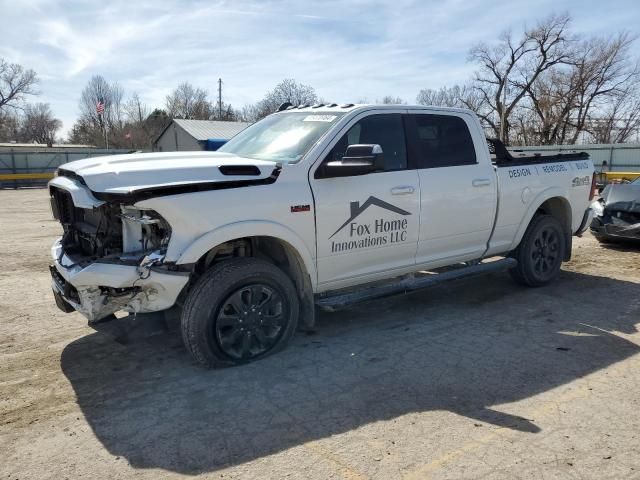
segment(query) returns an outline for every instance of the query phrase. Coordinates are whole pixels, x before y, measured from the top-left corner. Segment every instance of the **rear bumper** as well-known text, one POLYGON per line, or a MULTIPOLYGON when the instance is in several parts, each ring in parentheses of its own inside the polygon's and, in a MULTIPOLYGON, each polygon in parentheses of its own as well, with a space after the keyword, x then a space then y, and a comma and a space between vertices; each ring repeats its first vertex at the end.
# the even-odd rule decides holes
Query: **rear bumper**
POLYGON ((185 272, 172 272, 161 266, 142 271, 139 266, 116 263, 101 263, 97 261, 84 266, 76 265, 64 252, 59 240, 51 247, 52 263, 51 267, 52 285, 56 305, 63 311, 67 312, 75 310, 82 314, 90 321, 99 320, 117 311, 140 312, 151 312, 169 309, 174 305, 180 293, 189 280, 189 274, 185 272))

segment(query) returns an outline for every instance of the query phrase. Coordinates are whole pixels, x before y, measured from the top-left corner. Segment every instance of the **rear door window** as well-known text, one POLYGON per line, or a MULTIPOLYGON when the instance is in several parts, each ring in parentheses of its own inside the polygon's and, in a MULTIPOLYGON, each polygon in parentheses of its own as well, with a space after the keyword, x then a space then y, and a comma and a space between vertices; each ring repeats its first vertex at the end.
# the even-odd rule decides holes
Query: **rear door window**
POLYGON ((451 115, 423 114, 412 114, 409 121, 414 153, 416 157, 417 168, 435 168, 477 164, 476 154, 472 138, 466 122, 462 118, 451 115))

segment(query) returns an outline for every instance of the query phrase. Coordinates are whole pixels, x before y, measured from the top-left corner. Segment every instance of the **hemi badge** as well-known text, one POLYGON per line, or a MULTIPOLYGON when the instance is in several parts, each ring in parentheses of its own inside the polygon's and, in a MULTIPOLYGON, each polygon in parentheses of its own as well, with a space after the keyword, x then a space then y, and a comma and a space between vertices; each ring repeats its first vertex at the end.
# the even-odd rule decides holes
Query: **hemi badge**
POLYGON ((292 206, 290 207, 291 211, 291 213, 306 212, 310 211, 310 205, 306 204, 307 205, 298 205, 292 206))

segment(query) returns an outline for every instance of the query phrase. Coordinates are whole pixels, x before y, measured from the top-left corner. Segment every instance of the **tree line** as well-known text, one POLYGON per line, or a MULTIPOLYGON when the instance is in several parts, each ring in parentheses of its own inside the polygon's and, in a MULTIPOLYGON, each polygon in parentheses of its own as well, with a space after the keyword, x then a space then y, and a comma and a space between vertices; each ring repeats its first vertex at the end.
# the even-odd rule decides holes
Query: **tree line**
POLYGON ((637 59, 630 54, 636 38, 625 32, 605 37, 588 37, 572 34, 570 27, 571 20, 568 14, 550 16, 517 34, 506 32, 493 44, 480 43, 470 50, 469 59, 477 68, 473 78, 464 84, 422 90, 416 99, 419 104, 469 108, 477 113, 489 135, 513 145, 535 145, 574 144, 580 140, 590 143, 623 143, 637 136, 640 125, 640 70, 637 59))
POLYGON ((70 131, 69 140, 72 143, 104 145, 107 138, 110 146, 126 148, 150 148, 152 143, 171 119, 185 119, 254 122, 276 111, 282 103, 289 101, 295 104, 307 103, 312 104, 320 101, 313 88, 290 79, 283 80, 260 101, 237 109, 225 102, 210 100, 208 92, 187 82, 182 83, 166 96, 164 107, 150 108, 141 101, 139 94, 134 93, 126 99, 123 88, 116 82, 109 82, 101 76, 94 76, 84 88, 79 104, 80 116, 70 131), (99 116, 95 107, 100 100, 104 105, 104 112, 99 116))
MULTIPOLYGON (((509 31, 501 34, 495 42, 477 44, 470 49, 468 59, 477 69, 466 83, 420 90, 416 98, 417 104, 467 108, 476 112, 489 136, 496 137, 511 145, 575 144, 579 141, 595 143, 620 143, 635 139, 640 128, 640 68, 631 51, 636 38, 625 32, 605 37, 587 37, 571 33, 571 20, 568 14, 553 14, 516 33, 509 31)), ((148 107, 136 92, 127 96, 120 85, 98 75, 91 78, 81 93, 78 118, 69 133, 68 142, 104 146, 106 139, 112 147, 148 149, 171 118, 254 122, 276 111, 281 103, 312 104, 323 102, 313 87, 288 79, 283 80, 257 102, 238 109, 224 102, 211 100, 206 90, 184 81, 166 97, 163 107, 148 107), (101 101, 105 111, 99 116, 96 107, 101 101)), ((46 103, 26 104, 26 98, 37 94, 38 77, 34 71, 0 59, 0 141, 15 140, 27 142, 52 143, 62 125, 46 103)), ((406 104, 401 97, 388 95, 374 101, 383 104, 406 104)), ((368 99, 360 98, 357 103, 368 103, 368 99)))
POLYGON ((26 97, 38 94, 37 86, 39 82, 36 72, 31 69, 25 69, 21 65, 7 62, 4 58, 0 58, 0 141, 16 140, 22 142, 34 142, 48 144, 54 143, 56 133, 62 126, 62 122, 54 117, 49 105, 45 103, 26 104, 26 97))

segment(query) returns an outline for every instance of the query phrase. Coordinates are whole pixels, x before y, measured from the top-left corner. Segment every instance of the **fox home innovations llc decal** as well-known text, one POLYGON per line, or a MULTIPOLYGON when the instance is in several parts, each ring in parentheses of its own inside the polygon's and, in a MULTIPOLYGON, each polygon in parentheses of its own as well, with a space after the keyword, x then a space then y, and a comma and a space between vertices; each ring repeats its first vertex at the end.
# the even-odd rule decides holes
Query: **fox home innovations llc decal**
POLYGON ((343 252, 358 249, 387 245, 393 243, 400 243, 406 241, 408 221, 405 217, 412 214, 371 195, 361 206, 359 201, 350 202, 350 217, 328 238, 331 239, 344 229, 348 235, 348 240, 342 241, 332 240, 331 253, 343 252), (396 214, 402 217, 387 218, 381 217, 369 222, 357 222, 356 220, 365 210, 373 206, 396 214))

